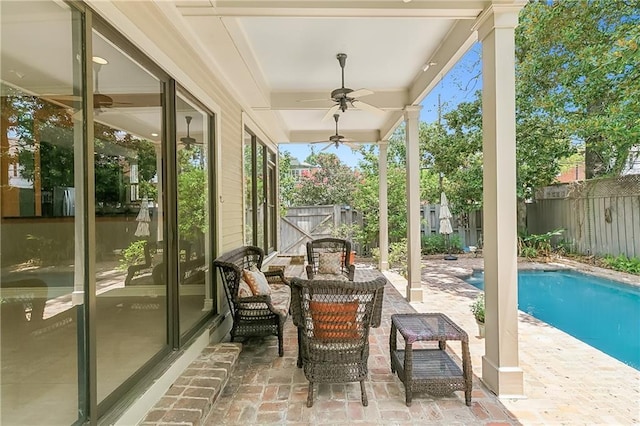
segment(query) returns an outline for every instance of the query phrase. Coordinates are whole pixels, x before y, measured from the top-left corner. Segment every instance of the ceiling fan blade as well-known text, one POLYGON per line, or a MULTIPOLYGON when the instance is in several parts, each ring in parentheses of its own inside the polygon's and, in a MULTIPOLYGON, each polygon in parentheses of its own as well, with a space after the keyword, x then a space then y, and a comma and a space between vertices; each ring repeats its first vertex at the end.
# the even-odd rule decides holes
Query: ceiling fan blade
POLYGON ((335 105, 329 109, 323 118, 322 121, 326 121, 329 117, 331 117, 338 111, 339 107, 339 105, 335 105))
POLYGON ((354 107, 359 109, 377 114, 383 114, 386 112, 381 109, 374 106, 358 100, 355 100, 351 103, 354 107))
POLYGON ((358 89, 348 94, 349 97, 356 98, 370 95, 374 93, 374 92, 368 89, 363 89, 358 89))
POLYGON ((356 150, 360 148, 359 146, 346 140, 343 140, 344 145, 348 147, 353 150, 356 150))
POLYGON ((295 102, 311 102, 328 101, 332 101, 332 99, 328 98, 324 97, 326 98, 310 99, 306 99, 298 100, 295 102))
POLYGON ((326 146, 321 149, 320 151, 324 151, 326 150, 333 145, 335 144, 333 142, 329 142, 326 146))

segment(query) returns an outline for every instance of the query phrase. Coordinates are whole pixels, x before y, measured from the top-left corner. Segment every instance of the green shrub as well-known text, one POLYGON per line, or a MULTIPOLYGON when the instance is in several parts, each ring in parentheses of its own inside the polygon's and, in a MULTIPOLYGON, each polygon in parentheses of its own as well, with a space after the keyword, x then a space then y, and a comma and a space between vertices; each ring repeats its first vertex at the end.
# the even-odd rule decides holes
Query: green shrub
POLYGON ((391 267, 400 269, 400 273, 405 277, 407 277, 408 273, 407 259, 408 255, 407 244, 407 240, 403 238, 403 240, 396 242, 390 244, 389 249, 389 263, 391 267))
POLYGON ((435 234, 431 235, 423 236, 421 242, 421 249, 422 253, 426 255, 442 253, 446 252, 445 241, 445 237, 441 234, 435 234))
POLYGON ((606 266, 612 269, 633 274, 640 275, 640 259, 632 257, 633 258, 629 258, 623 254, 616 257, 609 255, 605 256, 602 261, 606 266))
POLYGON ((542 234, 521 235, 519 238, 518 245, 520 256, 529 258, 536 257, 550 257, 552 250, 551 241, 552 237, 561 235, 565 230, 562 229, 558 229, 542 234))
POLYGON ((485 322, 485 302, 484 293, 480 293, 477 297, 472 304, 469 305, 474 316, 477 321, 483 323, 485 322))
POLYGON ((119 269, 126 270, 129 266, 139 264, 143 264, 145 261, 144 248, 147 242, 144 240, 138 240, 131 243, 126 249, 122 250, 121 255, 119 269))
POLYGON ((450 252, 455 253, 461 252, 462 243, 460 235, 449 235, 449 245, 447 245, 447 240, 445 236, 441 234, 435 234, 433 235, 423 236, 421 242, 421 248, 422 254, 428 255, 435 254, 442 254, 450 252))

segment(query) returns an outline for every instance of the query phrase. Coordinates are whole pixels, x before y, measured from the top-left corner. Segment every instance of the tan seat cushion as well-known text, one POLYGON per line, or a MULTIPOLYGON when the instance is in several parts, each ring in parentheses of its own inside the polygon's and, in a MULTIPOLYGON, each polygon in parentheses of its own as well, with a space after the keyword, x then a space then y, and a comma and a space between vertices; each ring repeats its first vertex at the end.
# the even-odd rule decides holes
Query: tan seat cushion
POLYGON ((288 314, 291 301, 291 291, 290 287, 284 284, 271 284, 271 301, 274 308, 277 314, 282 317, 286 317, 288 314))

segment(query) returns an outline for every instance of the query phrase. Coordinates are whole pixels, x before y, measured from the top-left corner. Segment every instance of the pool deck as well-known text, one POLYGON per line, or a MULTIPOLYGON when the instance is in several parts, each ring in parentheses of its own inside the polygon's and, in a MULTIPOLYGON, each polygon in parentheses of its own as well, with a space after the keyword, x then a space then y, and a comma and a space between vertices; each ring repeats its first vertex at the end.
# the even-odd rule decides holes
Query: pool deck
MULTIPOLYGON (((527 399, 499 400, 521 424, 590 424, 623 425, 640 424, 640 372, 561 331, 520 311, 519 316, 519 343, 520 365, 524 372, 524 391, 527 399)), ((423 303, 410 303, 419 312, 443 311, 470 334, 470 348, 474 375, 482 378, 482 365, 481 358, 484 354, 484 339, 478 338, 475 322, 469 311, 469 305, 479 290, 462 280, 474 270, 483 269, 483 259, 470 256, 460 256, 457 261, 444 261, 440 255, 423 258, 422 279, 424 298, 423 303)), ((637 276, 606 270, 564 259, 546 264, 521 262, 518 269, 544 269, 564 267, 592 273, 602 277, 637 285, 640 280, 637 276)), ((403 296, 407 282, 400 276, 391 272, 384 273, 403 296)))
MULTIPOLYGON (((289 320, 285 328, 285 357, 278 358, 276 338, 251 339, 243 345, 238 364, 228 384, 203 425, 277 424, 282 425, 366 425, 640 425, 640 372, 559 330, 523 313, 519 312, 519 344, 520 366, 524 372, 524 399, 497 399, 481 382, 485 339, 477 338, 477 326, 468 306, 480 290, 462 280, 476 269, 483 269, 483 259, 464 254, 455 261, 446 261, 440 256, 424 257, 422 261, 422 284, 425 300, 421 303, 410 303, 405 300, 406 280, 395 272, 383 272, 390 282, 385 295, 383 327, 371 330, 370 378, 368 383, 369 407, 360 406, 358 384, 320 385, 313 408, 304 406, 308 383, 295 364, 297 349, 295 329, 289 320), (394 312, 444 312, 468 333, 474 377, 471 407, 466 407, 461 391, 443 399, 423 394, 414 395, 414 403, 410 408, 404 405, 404 391, 400 382, 389 370, 388 347, 389 316, 394 312)), ((520 263, 520 269, 574 267, 614 279, 632 283, 640 281, 637 277, 564 261, 560 264, 520 263)), ((364 262, 357 264, 357 278, 365 279, 379 272, 364 262)), ((460 357, 459 345, 451 344, 450 348, 460 357)))

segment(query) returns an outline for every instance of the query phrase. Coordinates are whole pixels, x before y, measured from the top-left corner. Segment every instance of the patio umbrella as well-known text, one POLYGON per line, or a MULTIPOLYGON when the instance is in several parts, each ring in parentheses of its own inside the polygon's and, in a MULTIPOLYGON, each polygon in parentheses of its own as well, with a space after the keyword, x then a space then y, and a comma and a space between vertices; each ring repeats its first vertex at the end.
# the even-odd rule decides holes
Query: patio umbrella
POLYGON ((140 237, 145 237, 150 236, 150 224, 151 220, 148 207, 148 202, 147 198, 143 198, 139 212, 136 218, 138 225, 134 234, 135 236, 140 237))
POLYGON ((452 215, 448 206, 448 201, 445 193, 443 191, 441 194, 441 199, 439 217, 439 232, 444 235, 445 235, 446 243, 449 253, 444 259, 447 260, 457 260, 457 257, 451 255, 451 249, 449 236, 453 233, 451 222, 452 215))

